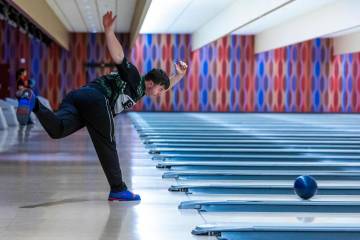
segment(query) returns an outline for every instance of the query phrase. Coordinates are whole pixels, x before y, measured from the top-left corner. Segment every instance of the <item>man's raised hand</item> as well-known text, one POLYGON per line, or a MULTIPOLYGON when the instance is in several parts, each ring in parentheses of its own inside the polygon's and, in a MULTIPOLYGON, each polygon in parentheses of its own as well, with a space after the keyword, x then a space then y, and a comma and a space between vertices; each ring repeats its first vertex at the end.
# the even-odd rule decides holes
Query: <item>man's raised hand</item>
POLYGON ((114 16, 112 15, 112 11, 107 11, 105 15, 103 17, 103 25, 105 33, 110 31, 114 31, 114 25, 115 25, 114 23, 117 16, 114 16))

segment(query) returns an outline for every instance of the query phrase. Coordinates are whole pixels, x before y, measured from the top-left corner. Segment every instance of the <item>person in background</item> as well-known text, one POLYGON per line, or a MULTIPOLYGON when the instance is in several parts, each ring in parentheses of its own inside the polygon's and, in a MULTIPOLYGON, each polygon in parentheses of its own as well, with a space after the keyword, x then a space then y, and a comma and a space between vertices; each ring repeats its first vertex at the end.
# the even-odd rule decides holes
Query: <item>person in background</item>
MULTIPOLYGON (((18 100, 20 106, 21 97, 23 93, 26 89, 31 89, 29 82, 27 70, 23 68, 21 68, 16 71, 16 94, 15 94, 18 100)), ((34 124, 30 117, 28 119, 26 122, 26 124, 25 125, 23 120, 22 122, 20 118, 19 120, 19 116, 17 115, 18 120, 21 126, 26 125, 34 124)))
POLYGON ((16 97, 19 98, 22 94, 22 93, 25 89, 29 88, 29 84, 27 70, 23 68, 21 68, 16 71, 16 97))

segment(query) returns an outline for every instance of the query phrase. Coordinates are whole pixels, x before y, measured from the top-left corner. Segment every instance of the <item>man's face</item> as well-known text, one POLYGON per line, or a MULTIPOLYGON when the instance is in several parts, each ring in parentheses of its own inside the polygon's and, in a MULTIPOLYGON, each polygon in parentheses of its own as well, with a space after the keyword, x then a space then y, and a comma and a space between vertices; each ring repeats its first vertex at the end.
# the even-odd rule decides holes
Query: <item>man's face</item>
POLYGON ((145 92, 147 96, 160 96, 165 90, 163 86, 158 84, 153 84, 155 83, 151 80, 147 80, 149 81, 145 81, 145 85, 146 87, 145 92))

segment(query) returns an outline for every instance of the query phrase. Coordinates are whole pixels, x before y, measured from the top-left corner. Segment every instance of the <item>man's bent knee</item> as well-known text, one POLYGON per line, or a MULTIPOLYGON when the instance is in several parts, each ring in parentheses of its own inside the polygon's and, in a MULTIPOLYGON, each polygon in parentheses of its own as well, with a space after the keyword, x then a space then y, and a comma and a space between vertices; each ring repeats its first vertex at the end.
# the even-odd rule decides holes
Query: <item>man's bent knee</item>
POLYGON ((49 136, 53 139, 60 139, 64 137, 63 132, 61 131, 47 131, 49 136))

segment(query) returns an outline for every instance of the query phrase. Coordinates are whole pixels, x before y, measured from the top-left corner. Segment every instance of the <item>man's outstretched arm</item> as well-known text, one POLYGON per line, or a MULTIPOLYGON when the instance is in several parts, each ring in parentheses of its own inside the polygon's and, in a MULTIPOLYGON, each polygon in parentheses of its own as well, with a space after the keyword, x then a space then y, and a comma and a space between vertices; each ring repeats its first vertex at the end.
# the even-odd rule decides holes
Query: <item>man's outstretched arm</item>
POLYGON ((176 73, 174 75, 170 76, 170 87, 166 90, 169 90, 181 80, 185 75, 188 67, 186 63, 182 61, 178 61, 180 62, 175 63, 176 73))
POLYGON ((108 11, 103 17, 103 25, 105 33, 106 39, 107 47, 113 60, 116 64, 119 64, 123 61, 124 57, 124 52, 122 46, 116 37, 115 33, 114 32, 114 23, 116 19, 116 16, 112 17, 112 11, 108 11))

